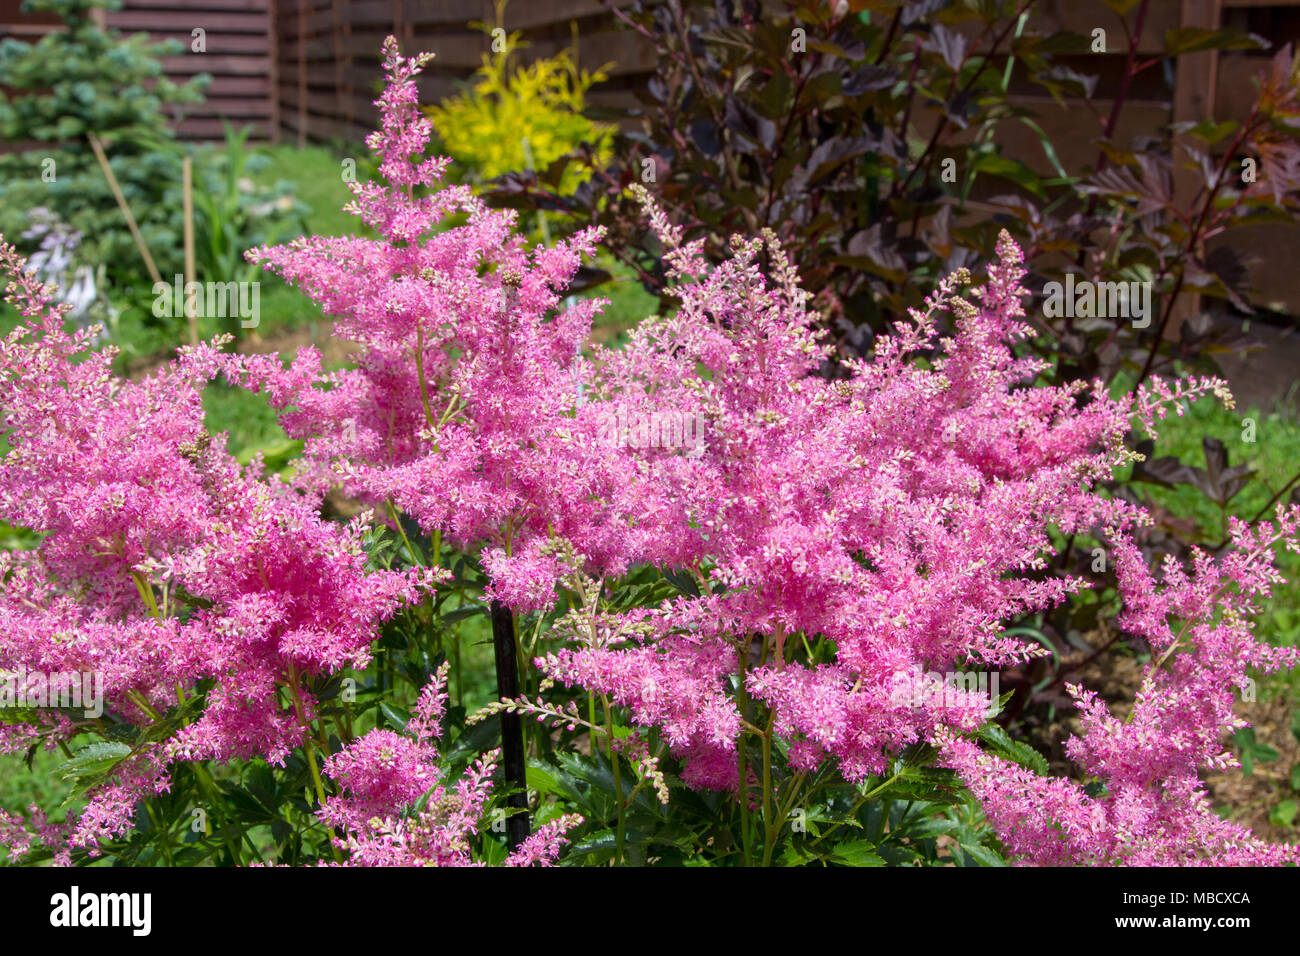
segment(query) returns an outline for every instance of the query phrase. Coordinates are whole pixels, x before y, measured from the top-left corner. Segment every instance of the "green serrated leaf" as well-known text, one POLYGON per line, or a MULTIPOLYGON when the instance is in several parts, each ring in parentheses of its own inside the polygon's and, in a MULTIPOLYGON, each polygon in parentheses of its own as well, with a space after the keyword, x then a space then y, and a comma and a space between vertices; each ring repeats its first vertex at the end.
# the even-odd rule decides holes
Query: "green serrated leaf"
POLYGON ((979 739, 1000 755, 1028 769, 1041 776, 1048 776, 1049 770, 1045 758, 1031 746, 1011 738, 1001 726, 990 722, 983 725, 977 735, 979 739))
POLYGON ((884 861, 875 851, 875 845, 865 840, 852 840, 836 845, 831 856, 832 861, 850 866, 868 867, 885 865, 884 861))
POLYGON ((551 768, 535 760, 530 761, 526 769, 526 780, 528 788, 542 794, 565 796, 565 790, 561 788, 559 777, 551 768))
POLYGON ((964 853, 983 867, 1004 867, 1008 865, 998 853, 987 847, 978 844, 972 845, 961 843, 960 847, 964 853))
POLYGON ((131 748, 124 743, 105 741, 90 744, 82 748, 59 768, 58 773, 63 779, 78 781, 87 777, 106 773, 131 752, 131 748))

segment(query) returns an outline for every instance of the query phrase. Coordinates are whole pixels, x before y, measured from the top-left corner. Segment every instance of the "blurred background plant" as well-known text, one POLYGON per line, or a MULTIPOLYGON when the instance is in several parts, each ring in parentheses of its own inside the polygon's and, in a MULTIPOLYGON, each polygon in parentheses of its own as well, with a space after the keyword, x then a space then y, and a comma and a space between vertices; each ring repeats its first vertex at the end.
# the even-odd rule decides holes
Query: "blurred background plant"
MULTIPOLYGON (((195 279, 201 282, 261 282, 270 287, 279 284, 244 259, 245 250, 261 245, 277 243, 305 233, 310 207, 296 197, 296 183, 284 178, 269 180, 265 174, 274 162, 267 148, 249 146, 250 127, 239 130, 224 122, 224 143, 187 146, 170 139, 152 140, 153 150, 172 153, 178 164, 189 154, 194 161, 195 279)), ((199 316, 199 337, 208 338, 219 333, 257 336, 257 329, 243 330, 238 315, 222 317, 199 316)), ((163 201, 183 209, 182 185, 178 182, 168 188, 163 201)), ((137 308, 152 315, 153 294, 151 288, 148 295, 136 301, 137 308)), ((172 275, 164 275, 164 281, 170 282, 172 275)))
POLYGON ((169 108, 200 102, 207 77, 202 74, 180 86, 163 75, 159 57, 179 52, 179 43, 149 43, 144 36, 124 37, 97 24, 93 12, 110 7, 107 0, 26 0, 25 12, 57 14, 67 26, 28 43, 7 37, 0 46, 0 137, 21 150, 0 156, 0 230, 27 253, 61 234, 63 255, 72 274, 96 279, 95 293, 77 314, 90 321, 110 318, 109 283, 121 290, 147 277, 145 264, 88 138, 93 134, 103 143, 111 169, 134 215, 144 242, 165 275, 183 267, 179 206, 172 208, 165 197, 168 184, 180 182, 180 166, 174 156, 142 145, 139 139, 171 140, 169 108))
MULTIPOLYGON (((148 43, 144 35, 125 36, 96 22, 93 12, 116 7, 116 0, 27 0, 24 10, 58 14, 68 29, 48 32, 33 44, 7 38, 0 46, 0 137, 25 149, 0 156, 0 231, 29 253, 45 276, 58 282, 82 324, 101 320, 128 360, 177 344, 186 319, 153 316, 153 285, 158 277, 169 284, 184 271, 182 164, 186 154, 194 159, 197 281, 252 281, 257 271, 242 260, 245 248, 302 233, 305 206, 294 199, 289 181, 260 186, 254 177, 269 161, 248 148, 248 131, 236 132, 227 124, 224 148, 185 144, 176 139, 170 126, 184 106, 200 103, 207 78, 203 73, 181 86, 166 78, 159 58, 180 51, 178 42, 148 43), (139 231, 136 240, 91 140, 96 139, 139 231)), ((237 318, 233 327, 206 327, 203 332, 239 331, 237 318)))
MULTIPOLYGON (((503 25, 507 0, 496 0, 496 23, 474 23, 492 37, 492 53, 486 53, 471 85, 427 110, 446 153, 471 171, 471 178, 478 183, 513 171, 545 168, 561 156, 585 145, 598 167, 610 160, 614 129, 610 124, 595 122, 584 115, 586 92, 608 78, 609 63, 594 71, 579 69, 577 29, 573 30, 573 46, 555 56, 512 67, 517 51, 527 46, 518 30, 507 35, 503 25)), ((591 174, 575 166, 566 170, 556 187, 562 195, 571 195, 591 174)))
POLYGON ((842 345, 858 354, 952 269, 988 260, 997 230, 1007 227, 1025 247, 1033 290, 1072 271, 1081 279, 1149 281, 1161 310, 1146 331, 1106 319, 1039 319, 1039 351, 1053 362, 1055 380, 1114 376, 1123 368, 1140 380, 1175 359, 1207 365, 1212 349, 1246 346, 1235 327, 1206 313, 1180 325, 1182 339, 1168 339, 1179 291, 1193 290, 1241 313, 1253 308, 1244 265, 1233 249, 1207 241, 1241 225, 1299 218, 1300 92, 1293 51, 1283 48, 1261 78, 1256 107, 1244 123, 1204 121, 1167 126, 1158 138, 1134 143, 1121 140, 1119 121, 1137 80, 1159 85, 1179 58, 1210 50, 1263 49, 1267 41, 1232 28, 1170 30, 1156 55, 1137 55, 1149 0, 1121 0, 1107 5, 1122 20, 1128 48, 1120 75, 1108 79, 1109 110, 1101 113, 1097 77, 1076 70, 1098 39, 1062 31, 1047 36, 1031 27, 1032 0, 901 2, 894 0, 833 4, 636 0, 625 7, 607 4, 624 27, 652 43, 658 60, 630 129, 617 135, 610 161, 582 147, 535 171, 519 170, 501 177, 490 195, 495 202, 566 214, 570 227, 597 221, 609 228, 611 247, 653 293, 664 293, 654 243, 639 226, 627 186, 645 180, 685 226, 687 238, 703 238, 714 259, 723 255, 729 234, 775 228, 842 345), (1016 94, 1029 87, 1083 106, 1097 126, 1093 164, 1072 175, 1036 117, 1016 94), (999 145, 1012 127, 1030 131, 1045 160, 999 145), (1237 175, 1242 157, 1259 157, 1259 176, 1249 183, 1237 175), (1172 180, 1184 170, 1192 177, 1192 194, 1175 198, 1172 180), (572 196, 563 189, 577 167, 592 175, 572 196))
MULTIPOLYGON (((481 191, 497 179, 517 171, 543 170, 578 150, 590 159, 591 167, 566 164, 554 185, 558 195, 571 196, 612 159, 616 125, 590 119, 587 95, 593 86, 608 79, 609 62, 594 71, 579 68, 577 24, 571 24, 572 45, 554 55, 518 65, 519 52, 528 46, 520 31, 507 32, 504 26, 508 0, 495 0, 495 21, 470 24, 491 37, 491 52, 483 54, 482 64, 465 88, 426 109, 441 149, 454 160, 452 173, 481 191)), ((605 252, 594 267, 584 267, 574 286, 577 291, 601 285, 599 294, 611 300, 602 322, 602 331, 615 338, 656 309, 655 299, 635 287, 635 272, 605 252)), ((530 239, 548 243, 552 240, 549 211, 538 208, 524 213, 530 239)))

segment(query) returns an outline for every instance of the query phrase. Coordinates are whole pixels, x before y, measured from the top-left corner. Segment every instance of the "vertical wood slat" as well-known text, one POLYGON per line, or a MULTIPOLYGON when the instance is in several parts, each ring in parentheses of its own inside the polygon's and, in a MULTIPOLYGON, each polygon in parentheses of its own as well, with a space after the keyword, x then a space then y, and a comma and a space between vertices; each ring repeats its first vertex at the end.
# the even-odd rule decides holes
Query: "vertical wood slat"
POLYGON ((306 145, 307 125, 307 84, 306 61, 306 0, 296 0, 297 4, 298 96, 298 119, 297 142, 300 149, 306 145))
POLYGON ((281 125, 279 83, 279 53, 278 0, 268 0, 267 19, 268 44, 271 52, 269 77, 270 87, 269 93, 271 113, 271 123, 270 136, 273 144, 279 145, 281 141, 281 125))
POLYGON ((334 111, 336 116, 345 115, 347 111, 344 78, 345 74, 344 67, 343 40, 340 0, 331 0, 331 10, 333 50, 335 71, 334 90, 334 111))
MULTIPOLYGON (((353 63, 350 41, 344 45, 346 50, 344 67, 345 83, 342 93, 345 106, 343 113, 347 129, 354 130, 357 124, 354 90, 351 78, 351 70, 353 63)), ((344 25, 344 40, 350 40, 353 25, 349 22, 344 25)))
POLYGON ((200 72, 213 77, 203 103, 181 108, 183 118, 172 127, 184 139, 223 140, 223 118, 236 127, 252 125, 254 140, 274 135, 279 126, 275 78, 278 66, 274 41, 273 0, 247 0, 236 5, 215 0, 187 0, 168 4, 156 0, 125 0, 119 9, 94 11, 98 24, 127 36, 144 33, 153 41, 168 38, 182 42, 182 53, 162 60, 167 77, 181 84, 200 72), (205 44, 203 52, 193 50, 193 31, 203 27, 205 44))

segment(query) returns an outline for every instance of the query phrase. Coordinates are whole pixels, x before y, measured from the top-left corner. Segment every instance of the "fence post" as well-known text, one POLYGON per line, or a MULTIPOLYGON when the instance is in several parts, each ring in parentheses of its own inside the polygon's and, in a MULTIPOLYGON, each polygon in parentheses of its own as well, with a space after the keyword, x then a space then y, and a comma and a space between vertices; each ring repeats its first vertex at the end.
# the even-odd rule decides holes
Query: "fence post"
POLYGON ((270 88, 270 138, 273 145, 279 145, 281 141, 280 91, 279 80, 280 38, 278 0, 268 0, 268 34, 270 61, 269 66, 270 88))

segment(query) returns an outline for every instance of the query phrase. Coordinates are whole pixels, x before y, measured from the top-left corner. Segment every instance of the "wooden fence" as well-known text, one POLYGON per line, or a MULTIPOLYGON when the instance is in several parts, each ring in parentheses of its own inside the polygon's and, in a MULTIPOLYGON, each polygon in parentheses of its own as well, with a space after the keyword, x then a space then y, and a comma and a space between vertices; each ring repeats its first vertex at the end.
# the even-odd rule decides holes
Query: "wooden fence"
MULTIPOLYGON (((423 102, 436 102, 449 94, 477 68, 489 47, 489 37, 469 22, 495 22, 493 0, 271 0, 276 37, 277 95, 283 128, 302 139, 353 139, 372 129, 379 78, 378 50, 386 34, 397 34, 405 51, 428 50, 436 55, 420 82, 423 102)), ((524 59, 551 55, 575 43, 581 64, 591 67, 613 61, 611 80, 592 91, 590 99, 600 105, 627 105, 655 68, 654 50, 645 39, 619 27, 601 0, 514 0, 506 8, 504 26, 525 36, 524 59)), ((1244 119, 1253 97, 1252 75, 1268 60, 1265 54, 1208 52, 1181 58, 1172 78, 1153 70, 1139 76, 1121 113, 1120 138, 1153 131, 1170 121, 1201 118, 1218 108, 1222 118, 1244 119)), ((1262 34, 1277 45, 1300 40, 1300 0, 1151 0, 1138 51, 1144 56, 1160 52, 1166 31, 1177 27, 1229 25, 1262 34)), ((1031 9, 1031 25, 1041 31, 1069 30, 1087 36, 1096 28, 1107 30, 1109 55, 1059 59, 1084 74, 1099 74, 1097 110, 1109 111, 1128 45, 1120 18, 1099 0, 1042 0, 1031 9)), ((1017 102, 1041 114, 1041 124, 1065 163, 1074 171, 1095 159, 1095 123, 1081 121, 1082 105, 1059 106, 1039 88, 1028 86, 1015 92, 1017 102)), ((1032 131, 1019 124, 1007 124, 1005 145, 1016 153, 1046 163, 1032 131)))
POLYGON ((183 138, 214 139, 223 136, 223 119, 237 127, 252 126, 258 139, 273 137, 279 125, 278 105, 274 95, 274 44, 269 0, 145 0, 126 0, 123 9, 107 13, 107 25, 125 32, 147 32, 154 40, 173 39, 183 44, 184 52, 164 59, 164 69, 171 78, 181 81, 201 72, 212 76, 203 105, 188 107, 176 130, 183 138), (194 30, 203 30, 204 53, 194 51, 194 30))
MULTIPOLYGON (((436 55, 420 82, 423 102, 435 102, 450 94, 478 68, 491 40, 470 22, 495 22, 493 0, 123 0, 123 9, 107 13, 108 26, 181 41, 186 51, 165 61, 166 72, 178 81, 204 71, 213 77, 205 105, 188 109, 177 130, 186 138, 220 138, 222 117, 237 125, 253 125, 257 138, 278 139, 282 132, 302 140, 358 139, 373 127, 380 72, 378 51, 385 36, 396 33, 406 51, 429 50, 436 55), (192 50, 195 29, 205 30, 203 54, 192 50)), ((589 94, 596 105, 627 105, 655 68, 654 50, 642 37, 621 28, 601 0, 513 0, 506 8, 504 26, 525 36, 524 59, 549 56, 575 44, 581 65, 592 67, 612 62, 611 79, 589 94)), ((1253 97, 1252 77, 1267 57, 1247 53, 1183 56, 1173 77, 1149 70, 1138 78, 1121 113, 1120 139, 1151 131, 1172 120, 1193 119, 1217 111, 1221 118, 1244 118, 1253 97)), ((1183 26, 1230 25, 1265 36, 1277 46, 1300 39, 1300 0, 1152 0, 1141 37, 1140 54, 1159 52, 1166 30, 1183 26)), ((1038 0, 1030 13, 1035 30, 1067 29, 1087 36, 1096 28, 1106 29, 1111 55, 1061 59, 1082 73, 1099 74, 1097 110, 1107 111, 1121 70, 1126 43, 1120 19, 1099 0, 1038 0)), ((1081 120, 1081 105, 1059 106, 1035 87, 1014 90, 1017 101, 1041 114, 1041 124, 1067 166, 1079 167, 1096 157, 1090 142, 1096 124, 1081 120)), ((30 40, 57 25, 57 18, 20 13, 21 0, 0 0, 0 33, 30 40)), ((1031 129, 1007 123, 1005 147, 1032 162, 1045 162, 1031 129)))
MULTIPOLYGON (((470 23, 495 23, 495 8, 490 0, 273 0, 277 39, 278 89, 283 127, 301 139, 354 139, 371 130, 376 114, 373 104, 380 80, 379 50, 386 35, 397 35, 405 52, 428 51, 436 55, 419 80, 423 102, 433 103, 449 95, 479 67, 490 48, 490 36, 470 23)), ((509 31, 522 31, 528 46, 523 52, 524 59, 551 55, 576 44, 580 64, 589 68, 612 62, 611 81, 590 95, 596 104, 631 103, 633 86, 643 81, 654 65, 654 48, 633 34, 617 29, 614 18, 598 0, 516 0, 506 8, 504 27, 509 31)))
MULTIPOLYGON (((379 51, 385 35, 397 34, 405 51, 429 50, 436 56, 420 80, 422 102, 433 103, 455 91, 480 65, 491 39, 471 22, 496 22, 493 0, 124 0, 124 9, 107 14, 110 27, 180 40, 187 51, 166 60, 165 69, 177 80, 205 71, 214 77, 204 106, 190 109, 176 128, 185 138, 220 138, 223 118, 237 126, 252 125, 258 139, 356 142, 373 128, 380 80, 379 51), (194 29, 205 30, 206 52, 191 50, 194 29)), ((622 30, 601 0, 511 0, 503 24, 508 31, 521 31, 527 44, 522 58, 549 56, 575 44, 580 64, 589 68, 612 62, 611 79, 588 94, 593 104, 627 106, 655 68, 654 48, 631 31, 622 30)), ((1145 70, 1130 87, 1115 135, 1124 143, 1154 132, 1171 121, 1245 118, 1254 97, 1253 78, 1271 54, 1207 52, 1179 58, 1176 70, 1145 70)), ((1139 45, 1140 56, 1160 52, 1167 29, 1227 25, 1264 36, 1277 48, 1300 39, 1300 0, 1151 0, 1139 45)), ((1041 31, 1067 30, 1084 35, 1106 29, 1108 54, 1059 59, 1081 73, 1099 76, 1092 109, 1104 117, 1117 93, 1127 42, 1121 19, 1100 0, 1039 0, 1032 9, 1032 28, 1041 31)), ((1097 122, 1083 103, 1060 105, 1028 83, 1012 89, 1014 101, 1032 110, 1068 171, 1074 173, 1095 160, 1097 122)), ((1235 242, 1258 248, 1265 263, 1251 275, 1267 296, 1300 312, 1300 271, 1288 266, 1300 256, 1300 230, 1288 226, 1259 227, 1253 238, 1238 236, 1235 242)), ((1000 146, 1046 173, 1051 168, 1034 132, 1020 123, 1007 123, 997 132, 1000 146)), ((19 13, 19 0, 0 0, 0 34, 33 39, 58 21, 19 13)), ((1185 195, 1193 182, 1181 171, 1175 178, 1175 193, 1185 195)), ((924 136, 927 116, 917 116, 924 136)))
MULTIPOLYGON (((187 106, 174 128, 182 138, 208 140, 223 138, 223 118, 236 127, 253 126, 256 139, 273 138, 279 130, 278 102, 276 98, 274 44, 270 11, 271 0, 125 0, 120 10, 102 11, 101 22, 124 33, 147 33, 152 40, 176 39, 184 52, 164 58, 163 65, 168 76, 179 83, 203 72, 212 77, 204 104, 187 106)), ((20 0, 0 0, 0 35, 32 42, 61 24, 57 17, 23 13, 20 0)))

